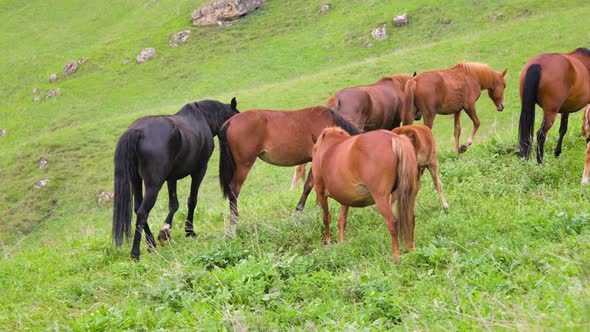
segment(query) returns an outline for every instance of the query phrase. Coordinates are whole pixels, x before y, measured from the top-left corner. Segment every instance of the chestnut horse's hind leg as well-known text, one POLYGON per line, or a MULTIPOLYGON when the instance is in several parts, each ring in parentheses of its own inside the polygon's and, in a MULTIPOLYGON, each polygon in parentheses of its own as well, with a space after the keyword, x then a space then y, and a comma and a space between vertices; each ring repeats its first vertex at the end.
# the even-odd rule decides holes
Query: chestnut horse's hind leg
POLYGON ((444 196, 442 185, 442 183, 438 174, 438 162, 436 158, 431 158, 429 167, 428 168, 434 183, 436 189, 440 197, 445 212, 448 212, 449 206, 444 196))
POLYGON ((302 164, 296 166, 294 175, 291 186, 291 190, 294 191, 297 186, 297 184, 299 181, 300 178, 305 184, 304 180, 306 168, 306 164, 302 164))
POLYGON ((393 259, 396 264, 399 263, 400 259, 398 242, 397 221, 394 216, 391 206, 389 197, 374 197, 375 203, 378 210, 385 220, 386 224, 391 236, 392 250, 393 259))
POLYGON ((562 149, 562 145, 563 139, 567 131, 568 127, 568 125, 569 113, 562 113, 561 118, 559 132, 559 139, 554 153, 555 157, 559 157, 561 155, 562 149))
POLYGON ((466 151, 460 151, 459 146, 459 140, 461 131, 460 120, 460 112, 458 112, 454 114, 454 128, 455 146, 455 150, 460 153, 464 152, 466 151))
POLYGON ((585 155, 585 161, 582 179, 581 182, 583 184, 588 184, 588 180, 590 173, 590 138, 587 138, 587 143, 585 155))
POLYGON ((540 165, 543 161, 544 149, 544 145, 548 131, 549 131, 553 124, 557 115, 557 112, 552 112, 550 111, 544 111, 544 118, 542 124, 537 133, 537 161, 540 165))
POLYGON ((347 221, 347 217, 349 210, 349 206, 345 205, 341 205, 341 209, 339 218, 338 222, 339 232, 339 240, 338 238, 339 243, 343 243, 344 239, 344 232, 346 227, 347 221))
POLYGON ((305 205, 308 196, 313 188, 314 182, 312 170, 310 169, 308 176, 305 182, 303 192, 299 201, 296 207, 296 211, 302 211, 305 205))
MULTIPOLYGON (((473 143, 475 135, 478 130, 480 126, 480 121, 478 117, 477 116, 475 106, 467 108, 466 107, 465 111, 472 121, 473 122, 473 126, 471 134, 466 143, 466 144, 462 145, 459 150, 460 153, 464 153, 471 144, 473 143)), ((459 114, 461 113, 456 113, 459 114)))
POLYGON ((191 175, 191 187, 189 196, 187 204, 188 210, 187 220, 185 222, 185 235, 188 237, 196 236, 193 226, 194 216, 194 212, 196 208, 197 204, 198 196, 198 191, 207 169, 206 162, 205 166, 196 173, 191 175))
POLYGON ((177 180, 168 180, 167 183, 169 198, 169 212, 165 220, 163 227, 159 232, 158 239, 161 245, 164 245, 167 240, 168 242, 171 238, 170 233, 170 228, 172 227, 172 223, 174 215, 178 209, 179 205, 177 197, 177 180))
POLYGON ((327 200, 327 198, 323 193, 317 192, 317 190, 316 189, 318 203, 319 203, 322 209, 323 214, 324 230, 324 239, 325 237, 324 243, 327 245, 331 244, 330 228, 329 228, 331 220, 331 217, 327 200))
POLYGON ((229 229, 226 229, 226 236, 233 238, 236 236, 236 229, 238 222, 238 199, 242 186, 246 179, 248 173, 253 164, 253 162, 245 164, 239 163, 236 162, 235 174, 230 184, 231 192, 229 196, 230 214, 230 225, 229 229))

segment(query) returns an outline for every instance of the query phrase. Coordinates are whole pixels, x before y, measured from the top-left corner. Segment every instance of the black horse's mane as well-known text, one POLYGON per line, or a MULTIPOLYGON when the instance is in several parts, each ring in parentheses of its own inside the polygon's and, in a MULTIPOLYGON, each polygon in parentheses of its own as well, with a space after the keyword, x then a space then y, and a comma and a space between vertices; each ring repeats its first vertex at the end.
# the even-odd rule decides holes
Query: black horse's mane
POLYGON ((205 100, 201 101, 185 104, 177 114, 190 113, 194 113, 198 112, 205 118, 207 122, 211 124, 215 123, 218 127, 224 122, 227 117, 233 113, 230 105, 224 104, 218 101, 212 100, 205 100))
POLYGON ((574 52, 582 54, 586 56, 589 56, 590 58, 590 49, 583 47, 579 47, 581 48, 577 48, 574 52))

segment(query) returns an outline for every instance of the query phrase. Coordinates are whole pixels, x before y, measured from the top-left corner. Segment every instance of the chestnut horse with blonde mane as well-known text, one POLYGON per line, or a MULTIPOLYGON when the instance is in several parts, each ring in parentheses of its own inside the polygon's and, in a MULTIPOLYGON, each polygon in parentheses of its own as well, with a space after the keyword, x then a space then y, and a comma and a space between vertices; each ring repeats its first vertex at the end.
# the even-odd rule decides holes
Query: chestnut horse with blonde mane
POLYGON ((414 118, 418 116, 417 112, 421 113, 424 118, 424 124, 430 128, 432 128, 436 114, 454 115, 454 126, 455 150, 460 153, 464 153, 472 143, 475 135, 480 125, 480 121, 476 113, 476 102, 479 98, 482 90, 487 90, 489 96, 496 106, 497 111, 502 111, 504 107, 504 91, 506 87, 505 75, 508 69, 498 73, 486 64, 469 62, 461 62, 448 69, 425 72, 419 74, 407 83, 404 90, 403 124, 413 124, 414 118), (465 111, 473 123, 473 128, 470 136, 464 145, 459 146, 459 140, 461 131, 460 122, 460 110, 465 111))
MULTIPOLYGON (((412 76, 403 74, 388 76, 383 77, 373 84, 345 88, 337 92, 327 100, 326 107, 330 108, 351 122, 363 131, 369 131, 379 129, 385 129, 390 130, 400 126, 402 119, 401 115, 403 100, 403 90, 405 85, 412 76)), ((305 174, 305 163, 296 167, 291 187, 294 191, 299 179, 303 182, 305 174)))
POLYGON ((559 131, 560 136, 555 151, 555 156, 558 157, 561 153, 563 137, 567 131, 569 114, 578 111, 590 102, 590 50, 586 48, 579 48, 570 53, 553 53, 541 54, 534 57, 525 65, 520 75, 520 81, 521 113, 519 129, 519 141, 521 157, 528 159, 530 155, 530 150, 533 145, 533 136, 535 113, 535 104, 539 105, 543 110, 543 122, 537 133, 537 162, 542 164, 546 137, 558 114, 561 113, 561 119, 559 131))
POLYGON ((419 176, 421 177, 427 167, 430 173, 444 209, 446 213, 450 207, 444 196, 442 185, 438 172, 437 150, 434 135, 429 127, 422 125, 407 125, 405 126, 393 129, 394 133, 408 137, 414 148, 417 158, 417 162, 419 170, 419 176))
MULTIPOLYGON (((292 111, 250 110, 236 115, 224 123, 218 134, 220 149, 219 176, 224 198, 229 198, 231 217, 232 235, 238 220, 238 197, 246 177, 257 158, 274 165, 281 166, 294 166, 311 161, 314 143, 324 128, 334 126, 339 126, 346 129, 351 135, 360 133, 354 126, 332 110, 321 106, 292 111)), ((297 210, 303 210, 307 197, 313 188, 313 175, 311 171, 305 183, 304 191, 297 206, 297 210)))
POLYGON ((331 221, 327 198, 331 197, 342 205, 338 223, 339 229, 338 241, 342 243, 349 207, 362 207, 376 204, 378 210, 385 220, 391 236, 393 260, 399 263, 398 234, 404 241, 408 250, 413 250, 415 246, 413 241, 415 220, 414 205, 419 186, 418 170, 415 151, 408 138, 385 130, 375 130, 355 136, 351 136, 340 128, 327 128, 320 135, 313 149, 312 168, 314 183, 318 201, 322 207, 325 230, 325 244, 331 244, 329 225, 331 221), (392 212, 392 194, 394 190, 399 198, 398 209, 398 220, 392 212))
POLYGON ((584 114, 582 129, 582 136, 586 138, 586 144, 585 161, 581 184, 588 184, 588 180, 590 173, 590 103, 586 108, 584 114))

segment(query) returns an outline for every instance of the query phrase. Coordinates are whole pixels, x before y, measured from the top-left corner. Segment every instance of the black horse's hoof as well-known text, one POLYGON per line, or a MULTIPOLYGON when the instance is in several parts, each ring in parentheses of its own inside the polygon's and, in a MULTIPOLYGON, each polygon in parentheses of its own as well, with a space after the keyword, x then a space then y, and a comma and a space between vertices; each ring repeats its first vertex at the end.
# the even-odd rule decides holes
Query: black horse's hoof
POLYGON ((164 246, 166 242, 170 241, 171 240, 171 236, 169 230, 167 229, 161 229, 159 233, 158 238, 160 245, 164 246))
POLYGON ((140 257, 139 254, 135 254, 131 253, 131 259, 134 261, 138 262, 140 261, 140 257))
POLYGON ((464 153, 466 152, 468 147, 465 145, 461 145, 458 151, 460 153, 464 153))
POLYGON ((195 232, 191 230, 192 231, 186 231, 185 236, 185 237, 189 238, 187 237, 196 237, 196 233, 195 232))

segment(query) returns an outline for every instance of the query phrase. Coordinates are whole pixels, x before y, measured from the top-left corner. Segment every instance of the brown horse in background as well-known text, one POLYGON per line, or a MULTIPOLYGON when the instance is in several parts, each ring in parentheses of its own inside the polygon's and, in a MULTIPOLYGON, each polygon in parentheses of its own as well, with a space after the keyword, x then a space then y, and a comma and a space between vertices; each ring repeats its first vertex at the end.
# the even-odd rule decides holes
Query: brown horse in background
MULTIPOLYGON (((401 115, 403 100, 403 90, 406 83, 412 76, 403 74, 389 76, 383 77, 373 84, 345 88, 337 92, 327 100, 326 107, 335 111, 351 122, 363 131, 369 131, 379 129, 385 129, 390 130, 400 126, 402 119, 401 115)), ((292 182, 291 189, 294 190, 300 178, 303 183, 305 172, 305 164, 296 167, 295 174, 292 182)))
POLYGON ((530 150, 533 145, 533 136, 535 112, 535 103, 543 108, 543 122, 537 133, 537 162, 542 164, 546 136, 555 121, 557 114, 561 112, 561 120, 559 132, 560 136, 555 151, 555 157, 560 156, 563 138, 567 130, 569 114, 578 111, 590 102, 590 50, 586 48, 579 48, 570 53, 555 53, 541 54, 534 57, 525 65, 520 75, 520 94, 522 106, 519 129, 519 141, 521 157, 528 159, 530 155, 530 150))
POLYGON ((429 171, 436 189, 439 195, 444 209, 448 212, 449 206, 446 200, 443 193, 442 183, 438 174, 438 169, 437 150, 434 135, 429 127, 422 125, 409 125, 393 129, 394 133, 408 137, 413 146, 416 153, 420 177, 424 172, 426 167, 429 171))
POLYGON ((586 144, 585 160, 583 174, 581 184, 588 184, 588 180, 590 173, 590 103, 585 109, 583 122, 582 129, 582 136, 586 138, 587 143, 586 144))
POLYGON ((404 91, 403 125, 412 124, 419 111, 424 118, 424 124, 432 129, 434 119, 437 113, 447 115, 454 114, 454 126, 455 148, 459 153, 464 153, 472 143, 475 135, 480 125, 480 121, 476 113, 476 102, 481 95, 481 91, 485 89, 499 111, 504 110, 504 92, 506 85, 505 76, 507 69, 502 72, 497 72, 484 63, 461 62, 452 67, 447 69, 420 73, 406 84, 404 91), (459 139, 461 130, 460 123, 460 110, 464 110, 473 122, 473 130, 465 145, 459 146, 459 139))
POLYGON ((325 244, 331 244, 329 225, 331 221, 327 198, 331 197, 342 205, 338 223, 339 229, 339 242, 342 243, 349 207, 362 207, 376 204, 378 210, 385 220, 391 236, 393 260, 399 263, 398 233, 410 251, 416 248, 413 241, 415 220, 414 205, 419 186, 418 170, 415 151, 407 137, 395 134, 390 131, 378 130, 365 133, 352 137, 340 128, 327 128, 320 135, 313 149, 312 169, 317 197, 323 211, 323 220, 325 228, 325 244), (391 203, 393 190, 399 195, 398 220, 394 216, 391 203))
MULTIPOLYGON (((220 182, 223 192, 224 198, 229 198, 231 216, 230 221, 233 229, 237 223, 238 219, 237 200, 246 177, 257 158, 274 165, 281 166, 294 166, 311 161, 313 146, 317 138, 325 127, 340 126, 352 134, 359 134, 358 130, 338 114, 327 108, 320 106, 293 111, 252 110, 240 113, 224 123, 218 134, 220 145, 220 162, 219 166, 220 182)), ((311 171, 306 181, 303 193, 296 209, 301 211, 313 186, 313 175, 311 171)))

